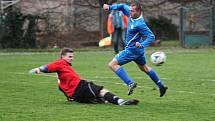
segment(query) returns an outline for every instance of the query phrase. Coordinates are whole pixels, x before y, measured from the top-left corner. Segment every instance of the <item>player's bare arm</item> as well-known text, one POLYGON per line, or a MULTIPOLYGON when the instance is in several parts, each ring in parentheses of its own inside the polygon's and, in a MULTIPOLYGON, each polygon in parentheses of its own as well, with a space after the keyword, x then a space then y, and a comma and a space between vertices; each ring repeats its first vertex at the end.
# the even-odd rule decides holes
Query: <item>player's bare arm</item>
POLYGON ((34 68, 29 71, 30 74, 38 74, 42 72, 47 72, 47 66, 45 65, 43 66, 39 66, 41 67, 34 68))

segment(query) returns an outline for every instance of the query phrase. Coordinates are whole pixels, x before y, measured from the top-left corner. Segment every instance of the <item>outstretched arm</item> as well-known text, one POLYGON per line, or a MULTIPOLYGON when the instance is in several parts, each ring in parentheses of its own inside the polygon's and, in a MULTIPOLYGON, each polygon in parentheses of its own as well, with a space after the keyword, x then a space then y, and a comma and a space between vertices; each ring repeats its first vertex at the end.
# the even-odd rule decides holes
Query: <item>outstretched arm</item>
POLYGON ((29 73, 34 74, 38 74, 42 72, 45 73, 49 72, 48 71, 48 66, 46 65, 42 66, 39 67, 35 68, 34 68, 29 71, 29 73))
POLYGON ((54 62, 46 65, 45 65, 35 68, 29 71, 29 73, 36 73, 37 74, 42 72, 45 73, 49 73, 56 72, 60 71, 61 67, 61 62, 57 61, 54 62))
POLYGON ((105 4, 103 5, 103 9, 107 11, 115 10, 119 10, 123 12, 125 15, 129 17, 130 15, 130 9, 128 5, 122 3, 120 4, 115 4, 111 5, 105 4))

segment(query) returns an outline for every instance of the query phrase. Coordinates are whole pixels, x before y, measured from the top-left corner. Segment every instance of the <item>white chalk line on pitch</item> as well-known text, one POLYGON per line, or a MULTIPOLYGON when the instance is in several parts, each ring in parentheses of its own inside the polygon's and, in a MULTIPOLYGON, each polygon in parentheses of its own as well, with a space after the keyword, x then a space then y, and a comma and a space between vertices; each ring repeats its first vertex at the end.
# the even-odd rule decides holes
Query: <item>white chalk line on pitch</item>
MULTIPOLYGON (((116 76, 114 77, 105 77, 95 76, 95 78, 102 79, 108 79, 109 78, 114 79, 118 79, 120 78, 116 76)), ((144 79, 141 77, 133 77, 131 78, 138 79, 144 79)), ((163 80, 168 80, 168 78, 160 78, 163 80)))
MULTIPOLYGON (((215 96, 215 94, 207 93, 200 93, 188 91, 184 91, 180 90, 182 91, 174 90, 169 90, 168 88, 168 92, 169 91, 180 93, 196 94, 202 95, 206 95, 215 96)), ((109 83, 119 85, 124 85, 126 84, 114 82, 104 81, 92 80, 88 80, 90 81, 101 82, 105 83, 109 83)), ((52 75, 44 73, 39 73, 41 74, 33 74, 39 76, 43 76, 48 77, 57 78, 57 74, 56 76, 54 75, 52 75)), ((11 73, 21 75, 28 75, 28 73, 24 73, 14 72, 8 72, 6 73, 11 73)), ((152 87, 140 86, 137 87, 140 88, 145 88, 152 89, 152 87)), ((106 78, 118 78, 116 77, 103 77, 106 78)), ((213 79, 212 81, 214 81, 213 79)))

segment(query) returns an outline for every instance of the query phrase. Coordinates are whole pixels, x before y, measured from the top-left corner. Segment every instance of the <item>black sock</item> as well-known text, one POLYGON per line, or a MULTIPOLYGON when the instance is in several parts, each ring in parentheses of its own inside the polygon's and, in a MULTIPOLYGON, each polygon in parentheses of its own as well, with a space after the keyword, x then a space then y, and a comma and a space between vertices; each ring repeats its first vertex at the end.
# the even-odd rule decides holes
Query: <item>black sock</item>
MULTIPOLYGON (((116 96, 110 92, 108 92, 104 95, 104 99, 111 103, 118 105, 119 105, 118 101, 120 98, 116 96)), ((123 99, 121 99, 121 100, 122 100, 123 99)))

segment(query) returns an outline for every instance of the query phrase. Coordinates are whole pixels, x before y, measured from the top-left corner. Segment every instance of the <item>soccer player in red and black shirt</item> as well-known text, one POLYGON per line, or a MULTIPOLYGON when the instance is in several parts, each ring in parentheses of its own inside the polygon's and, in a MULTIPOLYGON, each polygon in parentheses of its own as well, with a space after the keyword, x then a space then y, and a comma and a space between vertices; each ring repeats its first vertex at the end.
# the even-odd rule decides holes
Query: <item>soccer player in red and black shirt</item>
POLYGON ((74 70, 71 66, 71 63, 74 57, 74 53, 72 49, 68 48, 63 48, 60 55, 60 59, 57 60, 49 64, 36 68, 33 69, 29 72, 33 73, 38 74, 42 72, 46 73, 50 73, 55 72, 58 74, 58 81, 59 89, 64 93, 67 98, 68 102, 73 100, 80 103, 85 103, 104 102, 109 102, 118 105, 134 105, 138 104, 139 101, 134 99, 130 100, 125 100, 118 97, 101 86, 99 86, 91 82, 85 80, 81 80, 79 76, 74 70))

